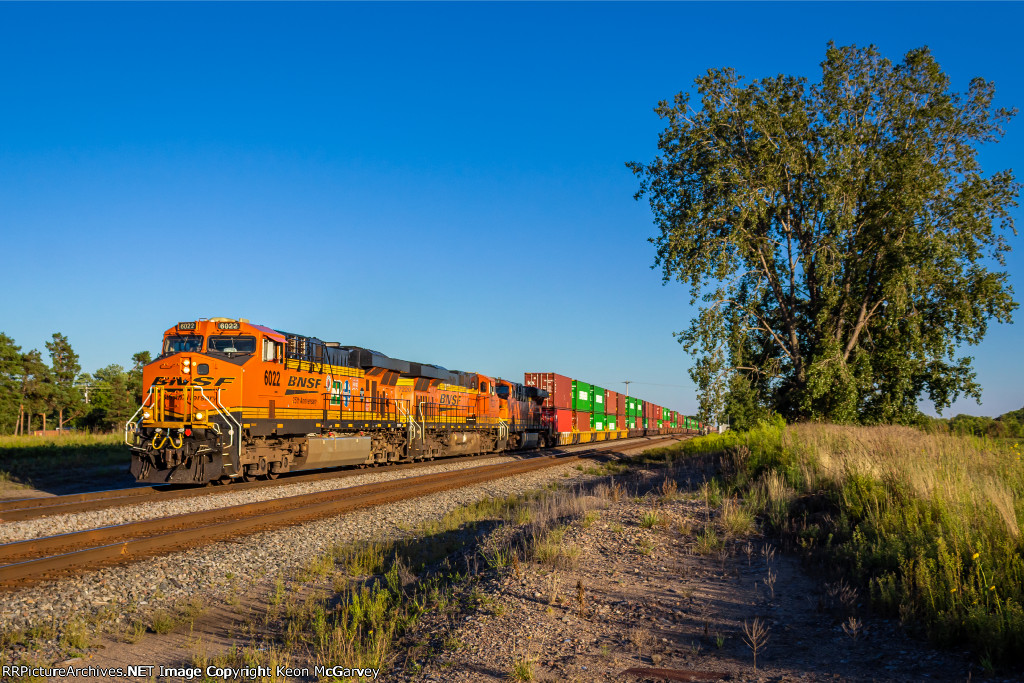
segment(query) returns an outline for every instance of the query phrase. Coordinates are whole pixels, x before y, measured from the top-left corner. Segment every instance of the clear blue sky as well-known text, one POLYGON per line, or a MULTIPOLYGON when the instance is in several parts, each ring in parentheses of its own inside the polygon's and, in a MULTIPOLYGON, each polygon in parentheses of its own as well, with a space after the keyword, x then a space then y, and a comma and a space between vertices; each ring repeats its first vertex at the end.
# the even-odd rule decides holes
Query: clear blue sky
MULTIPOLYGON (((519 378, 524 370, 557 371, 616 389, 631 378, 631 393, 692 414, 696 406, 687 357, 671 335, 692 317, 686 292, 653 272, 652 221, 646 203, 631 199, 637 184, 623 162, 653 159, 661 123, 651 109, 712 67, 731 66, 751 78, 792 72, 816 80, 827 42, 874 44, 895 61, 911 48, 928 44, 959 91, 976 75, 995 81, 999 105, 1024 107, 1024 62, 1019 46, 1022 3, 803 3, 340 4, 0 4, 0 329, 26 348, 41 348, 55 330, 67 334, 88 371, 158 347, 161 331, 179 320, 226 315, 381 351, 407 359, 519 378)), ((983 406, 961 400, 952 411, 996 415, 1024 405, 1021 323, 992 327, 984 345, 970 350, 985 390, 983 406)), ((1005 141, 982 149, 985 171, 1021 166, 1024 126, 1019 117, 1008 126, 1005 141)), ((1024 243, 1011 237, 1015 250, 1008 263, 1018 300, 1024 300, 1024 243)))

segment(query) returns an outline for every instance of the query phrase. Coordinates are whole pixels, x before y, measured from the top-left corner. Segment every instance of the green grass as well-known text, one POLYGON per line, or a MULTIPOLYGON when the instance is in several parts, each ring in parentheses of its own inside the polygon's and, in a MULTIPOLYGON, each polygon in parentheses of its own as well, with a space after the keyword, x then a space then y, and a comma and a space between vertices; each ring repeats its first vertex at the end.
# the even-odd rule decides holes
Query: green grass
POLYGON ((724 487, 744 498, 744 508, 757 513, 771 528, 867 588, 874 608, 917 626, 939 644, 971 648, 979 659, 1001 665, 1011 663, 1024 648, 1024 473, 1019 442, 929 433, 898 426, 860 427, 809 424, 788 426, 773 422, 748 432, 707 436, 660 449, 666 458, 724 455, 725 470, 731 473, 724 487))
POLYGON ((60 437, 0 436, 0 482, 7 481, 41 486, 54 481, 72 481, 98 468, 122 465, 127 469, 130 459, 129 452, 121 434, 94 435, 88 434, 76 434, 60 437))

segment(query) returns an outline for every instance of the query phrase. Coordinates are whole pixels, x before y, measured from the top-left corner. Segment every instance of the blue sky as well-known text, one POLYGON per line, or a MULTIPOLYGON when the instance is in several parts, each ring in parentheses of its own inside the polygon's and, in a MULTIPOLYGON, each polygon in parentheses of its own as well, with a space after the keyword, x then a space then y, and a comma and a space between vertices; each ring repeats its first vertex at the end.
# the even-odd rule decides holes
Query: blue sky
MULTIPOLYGON (((623 163, 654 158, 661 123, 651 109, 712 67, 731 66, 750 78, 791 72, 816 80, 827 42, 875 44, 894 61, 914 47, 928 45, 959 91, 976 75, 995 81, 999 105, 1024 107, 1024 59, 1017 47, 1024 5, 939 3, 371 4, 19 4, 3 3, 0 14, 0 328, 25 348, 40 348, 55 330, 67 334, 88 371, 112 363, 128 364, 135 350, 157 350, 161 331, 179 320, 226 315, 378 350, 397 357, 518 378, 523 371, 558 371, 618 390, 630 378, 630 393, 690 413, 697 407, 686 356, 671 334, 686 327, 693 311, 680 284, 662 285, 647 238, 655 233, 648 207, 631 199, 637 183, 623 163)), ((970 350, 985 391, 983 405, 961 400, 950 413, 998 414, 1024 405, 1021 323, 992 326, 984 344, 970 350)), ((987 172, 1021 165, 1024 126, 1018 117, 1001 143, 984 147, 980 157, 987 172)), ((1015 236, 1007 266, 1019 301, 1024 297, 1024 243, 1015 236)))

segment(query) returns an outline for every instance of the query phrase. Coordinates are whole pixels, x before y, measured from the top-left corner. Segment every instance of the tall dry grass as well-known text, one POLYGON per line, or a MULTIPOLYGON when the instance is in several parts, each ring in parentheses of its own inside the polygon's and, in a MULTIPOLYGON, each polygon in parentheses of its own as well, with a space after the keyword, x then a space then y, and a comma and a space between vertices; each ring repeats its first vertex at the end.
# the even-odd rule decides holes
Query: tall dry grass
POLYGON ((904 426, 860 427, 816 424, 786 425, 775 422, 743 434, 712 435, 676 446, 674 455, 704 456, 715 453, 723 455, 729 488, 742 494, 772 527, 811 552, 822 553, 870 591, 872 603, 878 609, 918 624, 938 642, 959 646, 968 643, 982 660, 1008 664, 1024 647, 1024 477, 1020 444, 987 438, 928 433, 904 426))

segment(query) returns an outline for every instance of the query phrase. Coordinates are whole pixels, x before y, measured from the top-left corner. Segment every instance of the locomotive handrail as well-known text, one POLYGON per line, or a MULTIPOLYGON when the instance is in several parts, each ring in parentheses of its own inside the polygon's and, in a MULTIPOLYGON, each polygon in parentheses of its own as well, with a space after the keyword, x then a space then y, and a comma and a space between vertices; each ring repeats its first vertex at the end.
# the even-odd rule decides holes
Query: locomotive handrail
POLYGON ((236 477, 241 476, 241 440, 242 432, 241 423, 230 414, 220 401, 221 388, 217 389, 216 402, 211 402, 204 392, 202 386, 198 387, 203 398, 208 403, 214 406, 220 416, 225 419, 228 425, 229 442, 227 446, 230 453, 231 445, 236 445, 235 451, 232 455, 233 465, 235 469, 235 474, 229 476, 236 477), (238 427, 238 432, 239 438, 235 444, 234 435, 234 427, 232 427, 232 423, 238 427))
POLYGON ((423 432, 422 428, 405 409, 399 401, 398 405, 398 409, 407 420, 409 445, 411 446, 414 440, 418 438, 422 438, 423 432))
POLYGON ((133 445, 128 439, 128 435, 131 425, 136 423, 135 419, 144 408, 152 396, 153 390, 152 385, 150 389, 142 403, 132 416, 125 424, 124 438, 126 445, 133 445))

